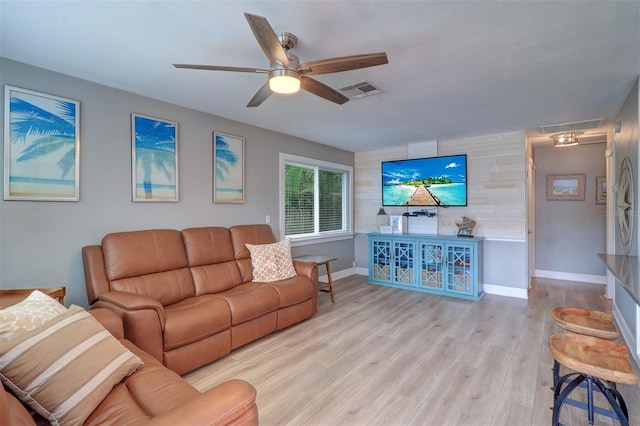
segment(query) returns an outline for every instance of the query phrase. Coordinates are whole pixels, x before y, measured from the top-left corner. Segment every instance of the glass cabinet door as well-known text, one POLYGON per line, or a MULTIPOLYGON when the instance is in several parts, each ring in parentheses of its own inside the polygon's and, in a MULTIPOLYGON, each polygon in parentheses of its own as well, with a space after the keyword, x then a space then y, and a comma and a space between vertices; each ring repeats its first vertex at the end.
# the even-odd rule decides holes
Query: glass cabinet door
POLYGON ((473 294, 471 259, 473 246, 447 246, 447 291, 466 294, 473 294))
POLYGON ((443 245, 439 243, 420 243, 420 286, 426 288, 438 290, 443 290, 443 245))
POLYGON ((376 279, 387 281, 391 281, 391 242, 388 240, 373 240, 371 251, 372 251, 371 266, 373 268, 373 272, 372 276, 376 279))
POLYGON ((400 284, 413 286, 415 285, 414 276, 415 252, 415 243, 412 241, 393 241, 394 251, 394 260, 393 264, 394 268, 394 282, 400 284))

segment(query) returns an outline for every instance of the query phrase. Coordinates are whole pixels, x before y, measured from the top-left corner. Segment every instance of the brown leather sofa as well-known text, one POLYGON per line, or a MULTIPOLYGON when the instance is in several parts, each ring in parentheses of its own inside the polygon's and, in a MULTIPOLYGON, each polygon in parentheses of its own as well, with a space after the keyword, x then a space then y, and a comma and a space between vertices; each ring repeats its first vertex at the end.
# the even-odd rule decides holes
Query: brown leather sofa
POLYGON ((125 337, 163 363, 167 367, 181 375, 227 355, 236 348, 311 317, 317 310, 318 271, 315 263, 293 262, 297 276, 283 280, 265 283, 252 281, 252 267, 250 253, 245 244, 270 244, 276 241, 270 225, 240 225, 229 227, 209 227, 191 228, 180 231, 167 229, 145 230, 107 234, 100 245, 86 246, 82 250, 88 299, 92 307, 110 308, 123 320, 125 337))
MULTIPOLYGON (((105 309, 94 309, 90 312, 123 344, 143 360, 145 366, 116 385, 86 421, 84 425, 141 425, 145 424, 162 425, 239 425, 246 426, 258 424, 258 414, 255 402, 256 390, 248 383, 241 380, 229 380, 201 394, 177 374, 163 366, 154 358, 123 338, 124 334, 122 321, 112 311, 105 309)), ((0 393, 0 425, 33 425, 46 423, 45 419, 33 414, 15 397, 3 387, 0 393)))

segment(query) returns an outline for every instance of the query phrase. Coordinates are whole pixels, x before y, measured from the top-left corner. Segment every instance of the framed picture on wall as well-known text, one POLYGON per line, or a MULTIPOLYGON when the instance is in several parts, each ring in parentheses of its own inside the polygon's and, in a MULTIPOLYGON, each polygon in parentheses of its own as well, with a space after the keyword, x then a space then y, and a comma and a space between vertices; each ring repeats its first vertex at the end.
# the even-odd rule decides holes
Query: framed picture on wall
POLYGON ((214 132, 213 141, 213 203, 245 203, 244 175, 244 138, 224 133, 214 132))
POLYGON ((136 114, 132 114, 132 196, 134 202, 178 202, 178 123, 171 121, 136 114))
POLYGON ((606 204, 607 190, 607 182, 606 177, 596 177, 596 189, 595 204, 606 204))
POLYGON ((77 101, 6 85, 5 89, 4 120, 4 200, 57 201, 79 201, 79 168, 80 134, 79 123, 80 103, 77 101))
POLYGON ((546 200, 572 200, 583 201, 585 198, 585 174, 555 174, 546 176, 546 200))

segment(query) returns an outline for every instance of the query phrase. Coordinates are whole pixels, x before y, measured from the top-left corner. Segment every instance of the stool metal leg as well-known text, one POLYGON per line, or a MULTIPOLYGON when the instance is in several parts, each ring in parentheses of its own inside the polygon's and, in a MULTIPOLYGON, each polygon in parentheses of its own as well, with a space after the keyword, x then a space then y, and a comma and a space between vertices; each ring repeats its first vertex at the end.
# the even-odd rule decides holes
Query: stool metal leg
POLYGON ((594 378, 593 381, 605 397, 614 411, 616 415, 622 426, 629 426, 628 415, 628 410, 624 401, 620 393, 614 388, 610 388, 606 387, 600 379, 594 378))
POLYGON ((594 412, 620 421, 621 426, 629 426, 628 415, 628 410, 623 398, 614 386, 609 387, 599 378, 587 375, 576 373, 570 373, 559 378, 554 390, 554 402, 552 422, 553 426, 560 425, 559 421, 560 413, 562 406, 566 404, 587 410, 589 423, 590 425, 594 425, 594 412), (613 411, 602 408, 594 405, 593 397, 594 383, 599 391, 603 394, 613 411), (586 380, 587 398, 587 403, 586 403, 569 398, 570 394, 578 387, 584 387, 586 380), (562 389, 563 385, 573 374, 578 376, 570 382, 562 389))
POLYGON ((555 391, 555 388, 557 384, 559 379, 560 363, 556 360, 554 358, 553 377, 553 388, 555 391))
POLYGON ((585 380, 586 376, 580 375, 568 384, 562 392, 560 392, 564 378, 560 381, 558 383, 554 392, 554 404, 552 420, 552 426, 559 426, 560 411, 562 406, 569 395, 579 384, 585 380))
POLYGON ((594 425, 594 415, 593 392, 593 380, 591 376, 587 376, 586 380, 587 382, 587 402, 588 420, 590 425, 594 425))

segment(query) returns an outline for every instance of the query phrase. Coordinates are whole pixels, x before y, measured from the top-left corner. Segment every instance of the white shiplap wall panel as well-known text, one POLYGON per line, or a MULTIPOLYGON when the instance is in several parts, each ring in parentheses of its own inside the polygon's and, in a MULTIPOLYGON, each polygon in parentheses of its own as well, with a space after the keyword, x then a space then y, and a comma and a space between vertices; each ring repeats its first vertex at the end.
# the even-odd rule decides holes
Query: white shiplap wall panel
MULTIPOLYGON (((355 153, 354 160, 354 231, 364 233, 377 231, 377 220, 376 215, 382 203, 381 196, 381 162, 383 161, 407 158, 407 146, 379 150, 355 153)), ((387 211, 388 215, 393 212, 387 211)))
MULTIPOLYGON (((371 232, 376 230, 376 214, 381 204, 381 177, 380 162, 390 160, 412 158, 423 156, 467 154, 468 194, 468 206, 460 208, 438 208, 437 225, 433 231, 443 234, 455 234, 458 230, 456 224, 463 215, 477 221, 474 235, 495 239, 516 240, 523 241, 526 236, 526 200, 525 196, 526 174, 525 137, 524 132, 512 132, 483 136, 437 142, 437 153, 433 151, 434 142, 427 142, 373 151, 355 153, 354 170, 354 202, 355 210, 354 227, 356 232, 371 232)), ((400 207, 386 207, 387 214, 401 214, 408 209, 400 207)))
POLYGON ((494 239, 524 240, 526 236, 526 163, 525 136, 523 132, 513 132, 454 140, 440 141, 438 145, 438 155, 467 154, 468 207, 462 208, 438 209, 438 231, 443 234, 454 234, 458 231, 456 224, 464 215, 478 222, 473 235, 494 239))

